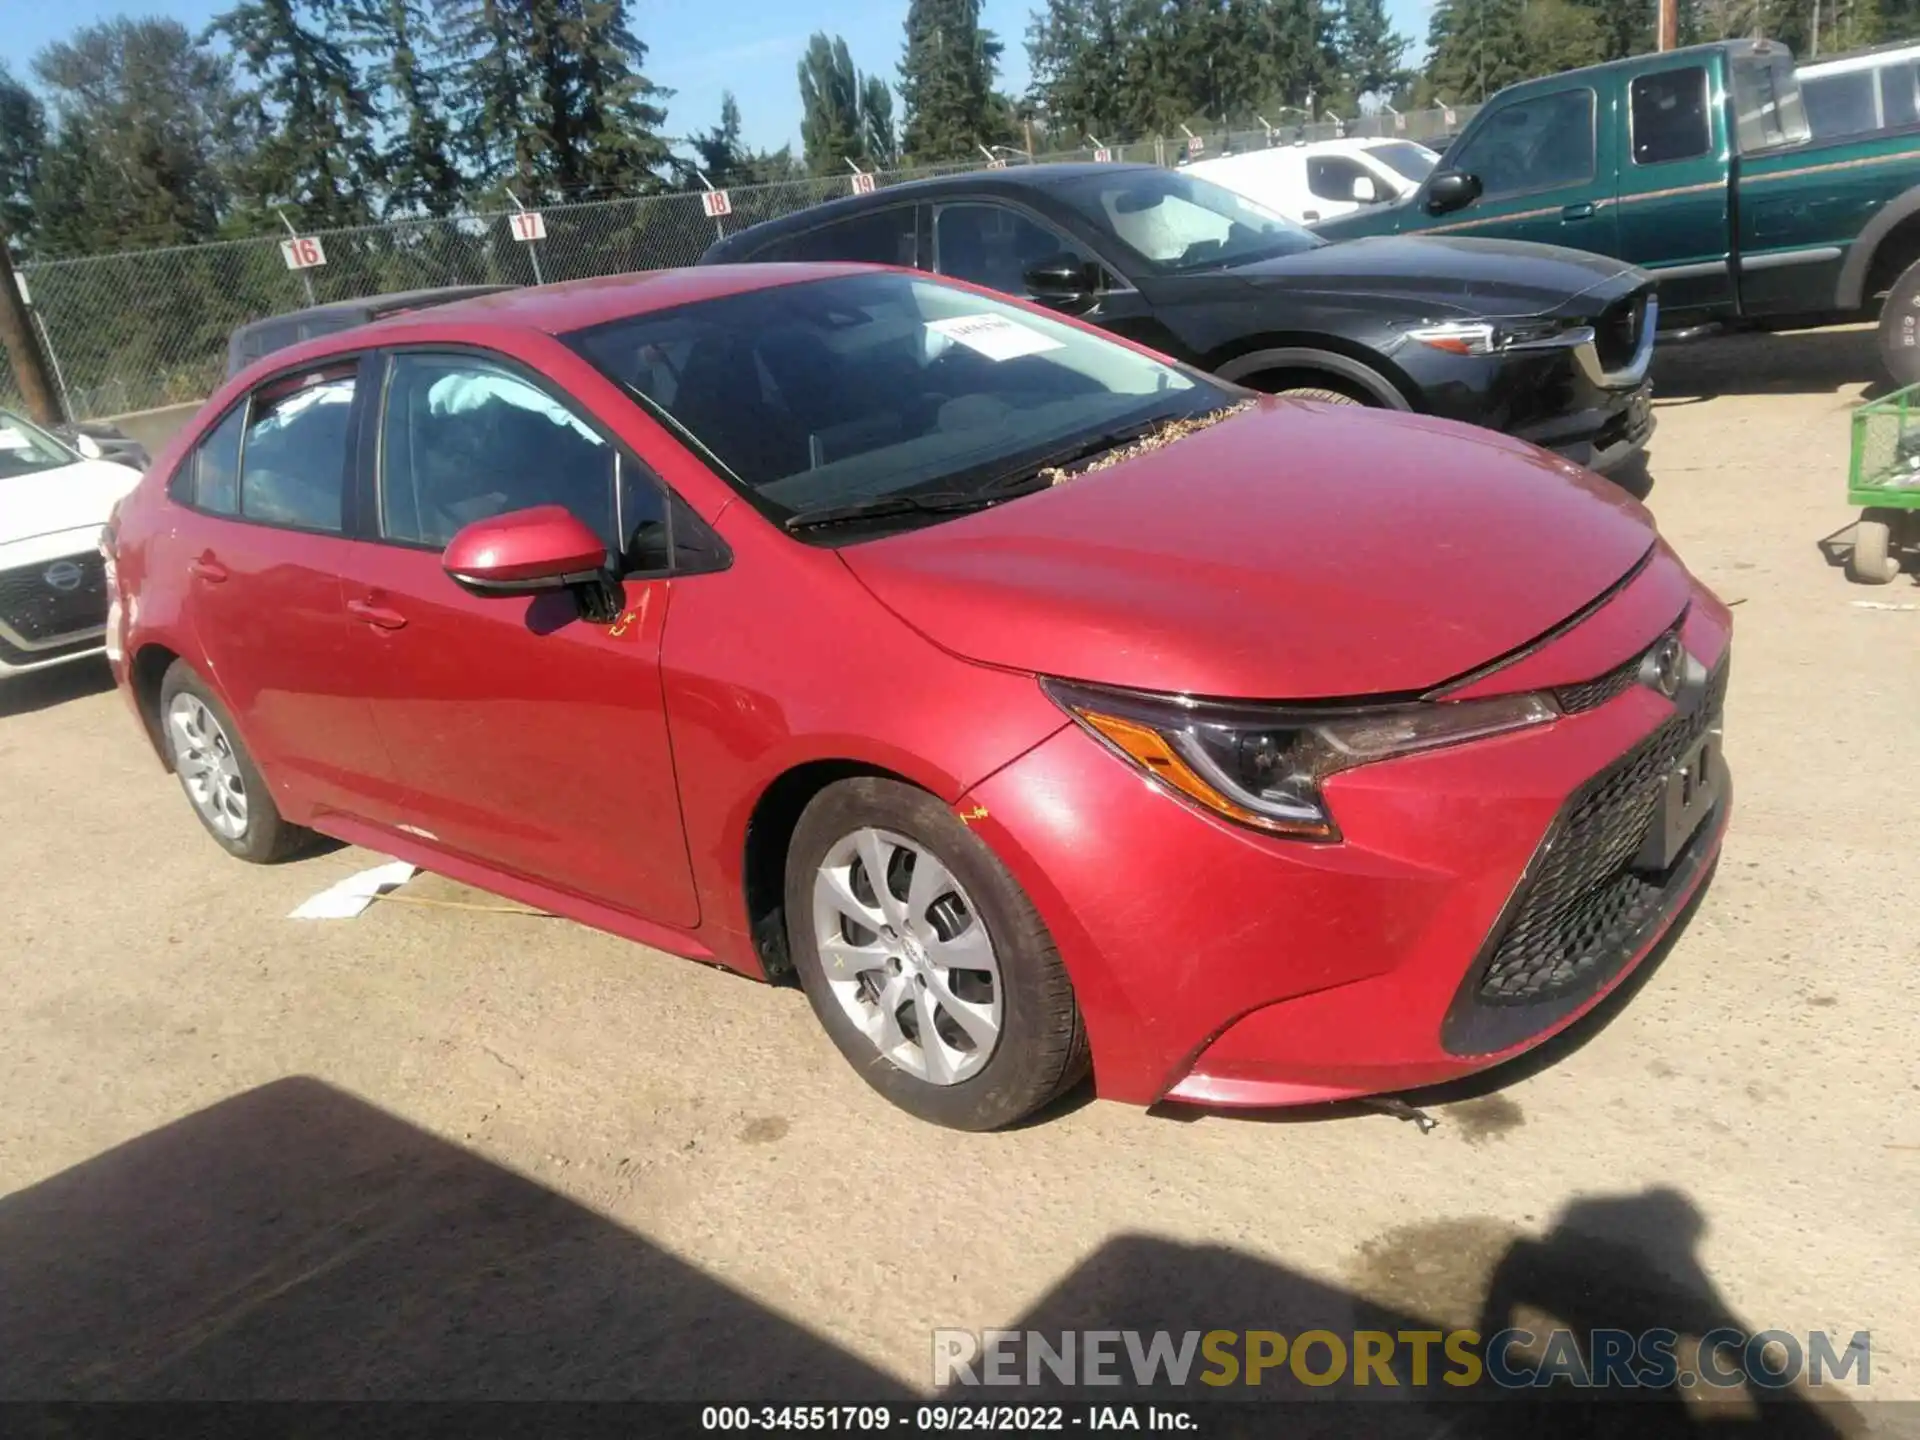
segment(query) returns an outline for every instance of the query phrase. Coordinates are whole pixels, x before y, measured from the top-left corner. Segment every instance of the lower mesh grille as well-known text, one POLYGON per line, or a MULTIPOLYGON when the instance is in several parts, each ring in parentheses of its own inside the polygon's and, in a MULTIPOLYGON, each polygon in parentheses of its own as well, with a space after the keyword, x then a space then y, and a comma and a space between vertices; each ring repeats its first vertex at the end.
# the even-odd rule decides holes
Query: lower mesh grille
POLYGON ((1728 674, 1724 659, 1710 680, 1703 703, 1689 714, 1674 716, 1614 766, 1582 787, 1564 810, 1482 972, 1476 995, 1482 1003, 1507 1006, 1527 1005, 1590 987, 1629 958, 1645 928, 1660 912, 1689 867, 1677 864, 1669 875, 1648 875, 1629 869, 1655 817, 1665 777, 1699 739, 1720 722, 1728 674))

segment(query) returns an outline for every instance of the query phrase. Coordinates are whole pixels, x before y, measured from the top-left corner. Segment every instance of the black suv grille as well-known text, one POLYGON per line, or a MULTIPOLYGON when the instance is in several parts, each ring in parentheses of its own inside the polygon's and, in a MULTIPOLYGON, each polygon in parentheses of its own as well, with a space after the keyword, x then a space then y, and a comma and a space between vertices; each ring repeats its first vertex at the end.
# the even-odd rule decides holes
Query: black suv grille
POLYGON ((1594 323, 1596 353, 1603 369, 1609 371, 1622 369, 1632 361, 1638 346, 1645 317, 1647 297, 1643 291, 1616 302, 1607 308, 1594 323))
POLYGON ((1583 786, 1563 812, 1551 840, 1482 973, 1477 990, 1482 1003, 1523 1005, 1586 989, 1630 955, 1636 937, 1665 904, 1675 876, 1651 876, 1629 869, 1654 819, 1664 779, 1689 748, 1720 720, 1728 672, 1724 661, 1712 677, 1702 704, 1690 713, 1672 717, 1618 763, 1583 786))
POLYGON ((82 631, 97 629, 104 624, 108 605, 102 556, 95 550, 0 572, 0 623, 21 640, 33 645, 82 631))

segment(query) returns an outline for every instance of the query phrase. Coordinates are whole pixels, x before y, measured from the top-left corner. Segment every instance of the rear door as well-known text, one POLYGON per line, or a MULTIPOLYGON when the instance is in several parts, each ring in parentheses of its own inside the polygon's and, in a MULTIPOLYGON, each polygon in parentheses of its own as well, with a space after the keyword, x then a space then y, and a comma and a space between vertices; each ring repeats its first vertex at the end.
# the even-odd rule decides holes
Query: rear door
POLYGON ((1731 144, 1724 107, 1712 103, 1709 69, 1702 62, 1671 64, 1635 75, 1627 89, 1628 158, 1619 171, 1617 196, 1620 255, 1651 270, 1659 279, 1659 299, 1663 314, 1730 307, 1734 298, 1729 190, 1731 144))
POLYGON ((1619 253, 1611 178, 1618 166, 1618 129, 1611 114, 1611 95, 1583 84, 1493 101, 1446 159, 1444 168, 1474 174, 1482 184, 1480 198, 1426 227, 1427 233, 1449 233, 1555 244, 1610 255, 1619 253))
POLYGON ((343 567, 347 621, 379 729, 392 759, 406 829, 446 850, 663 924, 690 927, 699 921, 669 745, 658 654, 671 594, 667 493, 657 479, 609 438, 611 433, 541 378, 501 357, 475 351, 421 349, 389 354, 364 495, 367 540, 352 546, 343 567), (570 593, 482 598, 458 586, 441 567, 441 553, 458 529, 477 520, 537 505, 562 504, 603 537, 624 570, 622 619, 610 624, 583 620, 570 593))
POLYGON ((351 648, 339 576, 350 544, 352 456, 365 393, 360 358, 349 356, 268 380, 226 415, 176 472, 174 497, 187 507, 178 536, 189 574, 188 616, 202 655, 263 773, 278 793, 293 792, 315 807, 377 818, 390 813, 389 767, 361 689, 358 659, 351 648))

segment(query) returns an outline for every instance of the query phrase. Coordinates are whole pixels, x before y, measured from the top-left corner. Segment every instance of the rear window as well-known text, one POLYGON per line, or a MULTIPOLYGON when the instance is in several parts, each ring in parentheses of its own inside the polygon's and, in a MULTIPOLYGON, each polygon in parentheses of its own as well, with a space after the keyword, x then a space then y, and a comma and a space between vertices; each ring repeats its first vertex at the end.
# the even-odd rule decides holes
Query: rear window
POLYGON ((1366 153, 1416 185, 1424 181, 1435 167, 1438 159, 1436 153, 1421 145, 1406 141, 1394 141, 1366 147, 1366 153))
POLYGON ((1920 107, 1916 103, 1916 70, 1913 61, 1903 62, 1879 69, 1883 119, 1888 127, 1910 126, 1920 119, 1920 107))
POLYGON ((1835 138, 1872 132, 1880 126, 1876 102, 1876 73, 1871 70, 1857 70, 1802 80, 1800 87, 1808 123, 1814 135, 1821 138, 1835 138))
POLYGON ((1811 136, 1801 92, 1784 49, 1764 55, 1748 54, 1734 57, 1731 66, 1737 145, 1742 154, 1805 144, 1811 136))

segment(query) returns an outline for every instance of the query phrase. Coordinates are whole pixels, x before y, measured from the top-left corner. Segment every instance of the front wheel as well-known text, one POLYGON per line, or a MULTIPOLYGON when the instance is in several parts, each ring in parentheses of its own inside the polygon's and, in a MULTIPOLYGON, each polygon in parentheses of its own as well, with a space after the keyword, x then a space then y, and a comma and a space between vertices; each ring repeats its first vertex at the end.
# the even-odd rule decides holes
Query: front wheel
POLYGON ((1878 342, 1883 362, 1896 386, 1903 387, 1920 382, 1920 262, 1915 262, 1898 276, 1884 302, 1878 328, 1878 342))
POLYGON ((995 856, 935 796, 896 781, 866 776, 830 785, 811 802, 798 823, 786 858, 785 901, 790 953, 816 1016, 842 1054, 874 1089, 918 1118, 962 1130, 990 1130, 1016 1122, 1071 1088, 1088 1069, 1086 1040, 1070 982, 1050 936, 1027 896, 995 856))

